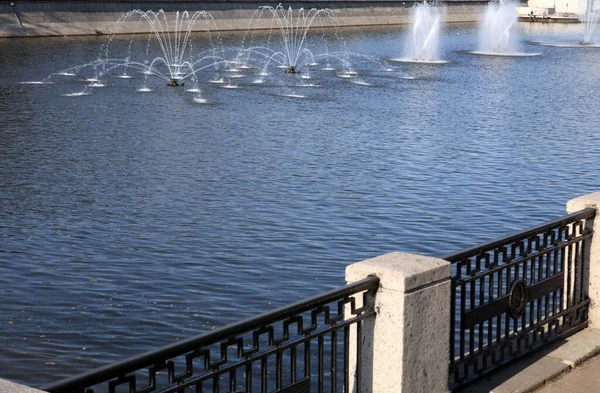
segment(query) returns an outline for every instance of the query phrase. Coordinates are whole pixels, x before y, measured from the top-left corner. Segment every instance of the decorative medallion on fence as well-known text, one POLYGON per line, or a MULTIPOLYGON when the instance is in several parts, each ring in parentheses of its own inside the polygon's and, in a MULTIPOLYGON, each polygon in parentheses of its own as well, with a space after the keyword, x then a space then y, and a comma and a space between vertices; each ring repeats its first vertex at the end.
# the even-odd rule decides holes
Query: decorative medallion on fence
POLYGON ((527 296, 527 289, 525 281, 521 280, 517 280, 512 285, 509 297, 509 301, 510 313, 513 319, 516 319, 522 316, 523 312, 524 312, 528 301, 527 296))
POLYGON ((587 293, 589 270, 589 243, 593 234, 592 225, 595 209, 587 209, 507 237, 441 257, 453 263, 452 272, 450 358, 450 388, 455 389, 507 363, 517 359, 557 339, 568 336, 587 326, 589 299, 587 293))

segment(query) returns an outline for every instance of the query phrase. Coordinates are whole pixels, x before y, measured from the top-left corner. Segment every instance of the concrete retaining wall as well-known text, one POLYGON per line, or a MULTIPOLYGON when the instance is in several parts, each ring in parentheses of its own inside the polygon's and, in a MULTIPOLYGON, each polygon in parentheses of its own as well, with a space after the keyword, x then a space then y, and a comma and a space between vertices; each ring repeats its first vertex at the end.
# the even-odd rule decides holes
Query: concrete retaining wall
MULTIPOLYGON (((265 5, 277 6, 278 3, 247 1, 242 0, 202 2, 196 1, 166 1, 160 2, 140 0, 136 1, 91 2, 73 1, 0 1, 0 37, 25 37, 104 34, 118 33, 123 34, 149 32, 148 23, 140 23, 138 16, 121 20, 125 14, 132 10, 138 9, 143 11, 164 9, 170 21, 174 21, 174 13, 178 11, 207 11, 210 15, 210 22, 201 18, 194 25, 194 30, 201 31, 208 29, 212 31, 245 30, 250 26, 257 28, 271 28, 271 13, 263 12, 263 18, 257 18, 259 7, 265 5)), ((297 1, 283 3, 284 8, 290 7, 294 9, 329 8, 336 15, 335 23, 339 26, 358 26, 402 24, 409 23, 410 14, 414 1, 321 1, 317 2, 297 1)), ((487 2, 475 1, 450 1, 445 3, 447 10, 446 22, 471 22, 479 20, 487 2)), ((333 25, 333 18, 324 17, 315 22, 321 25, 333 25)))

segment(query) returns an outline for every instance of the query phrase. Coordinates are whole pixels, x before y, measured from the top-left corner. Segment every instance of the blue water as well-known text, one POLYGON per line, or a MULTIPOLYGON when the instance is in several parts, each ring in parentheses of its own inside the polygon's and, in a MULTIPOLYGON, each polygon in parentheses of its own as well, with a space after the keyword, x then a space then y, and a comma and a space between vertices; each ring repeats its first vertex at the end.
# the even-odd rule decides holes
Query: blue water
MULTIPOLYGON (((344 267, 351 263, 395 250, 436 255, 519 230, 563 214, 566 200, 600 189, 600 106, 598 98, 600 50, 534 46, 527 40, 580 41, 579 25, 520 24, 523 51, 543 53, 541 57, 511 58, 480 57, 460 52, 477 49, 476 25, 445 25, 441 45, 442 57, 452 64, 433 66, 393 64, 386 59, 401 56, 406 27, 343 29, 346 49, 359 55, 352 62, 361 79, 373 86, 360 86, 336 75, 314 72, 318 87, 292 88, 288 74, 266 87, 241 81, 239 89, 224 89, 200 80, 204 104, 195 103, 196 94, 154 80, 152 93, 138 93, 141 77, 105 80, 107 87, 86 89, 93 94, 79 97, 62 96, 85 88, 84 81, 54 76, 52 85, 29 85, 20 82, 40 81, 52 73, 96 59, 104 37, 0 40, 0 364, 0 376, 35 386, 144 351, 344 284, 344 267), (395 71, 380 72, 382 63, 395 71), (284 98, 290 92, 306 98, 284 98)), ((224 45, 237 45, 242 34, 223 34, 224 45)), ((132 37, 115 37, 114 48, 126 48, 132 37)), ((203 34, 193 36, 199 46, 203 34)))

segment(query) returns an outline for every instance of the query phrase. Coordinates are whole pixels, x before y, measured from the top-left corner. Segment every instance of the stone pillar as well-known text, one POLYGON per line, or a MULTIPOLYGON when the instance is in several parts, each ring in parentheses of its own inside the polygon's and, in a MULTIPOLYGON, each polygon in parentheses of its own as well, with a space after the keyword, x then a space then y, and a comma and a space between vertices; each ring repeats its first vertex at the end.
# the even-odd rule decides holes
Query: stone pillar
MULTIPOLYGON (((594 233, 589 250, 589 295, 590 299, 589 318, 591 327, 600 328, 600 217, 597 215, 593 222, 593 227, 594 233)), ((599 209, 600 205, 600 191, 573 199, 567 202, 567 213, 573 213, 588 208, 594 208, 599 209)))
MULTIPOLYGON (((346 269, 346 282, 351 283, 363 279, 370 275, 375 275, 380 278, 380 287, 375 298, 376 317, 371 326, 367 326, 363 329, 362 374, 362 393, 436 393, 448 391, 449 340, 450 318, 450 287, 451 264, 445 260, 406 253, 395 252, 350 265, 346 269)), ((351 377, 355 370, 351 369, 351 377)))

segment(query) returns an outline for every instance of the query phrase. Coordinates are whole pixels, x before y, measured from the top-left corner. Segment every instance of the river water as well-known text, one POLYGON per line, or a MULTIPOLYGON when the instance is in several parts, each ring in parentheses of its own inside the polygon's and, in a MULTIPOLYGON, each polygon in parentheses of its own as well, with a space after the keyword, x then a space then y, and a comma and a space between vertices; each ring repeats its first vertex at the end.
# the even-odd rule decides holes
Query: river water
MULTIPOLYGON (((259 86, 239 82, 239 89, 227 89, 201 81, 203 105, 195 101, 199 95, 156 82, 151 93, 137 93, 141 77, 105 80, 106 87, 86 89, 93 94, 77 97, 63 96, 84 89, 84 82, 54 76, 54 84, 36 85, 20 83, 41 80, 52 73, 95 59, 105 42, 103 36, 0 40, 0 317, 0 376, 35 386, 133 355, 344 284, 344 267, 351 263, 395 250, 437 255, 528 227, 563 214, 566 200, 600 189, 599 50, 535 46, 526 40, 579 41, 581 33, 578 25, 520 24, 523 51, 543 53, 540 57, 506 58, 474 56, 461 51, 477 49, 476 25, 448 25, 443 28, 440 55, 451 64, 430 66, 389 63, 387 59, 401 56, 407 27, 343 29, 346 50, 359 54, 353 64, 365 86, 331 74, 316 79, 318 87, 290 88, 288 74, 275 84, 259 86), (394 72, 373 72, 382 63, 394 72), (281 97, 291 93, 305 98, 281 97)), ((223 45, 240 43, 242 34, 222 34, 223 45)), ((131 37, 115 37, 114 46, 126 48, 131 37)), ((199 44, 206 37, 198 33, 192 39, 199 44)))

